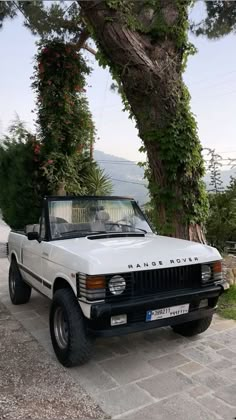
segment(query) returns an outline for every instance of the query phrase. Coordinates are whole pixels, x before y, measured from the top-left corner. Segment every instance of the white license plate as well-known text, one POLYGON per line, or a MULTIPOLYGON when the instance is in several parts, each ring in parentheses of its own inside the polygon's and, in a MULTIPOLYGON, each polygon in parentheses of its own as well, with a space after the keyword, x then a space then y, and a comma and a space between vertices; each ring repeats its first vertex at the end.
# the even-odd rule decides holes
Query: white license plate
POLYGON ((146 321, 152 321, 167 318, 173 317, 185 314, 189 312, 189 304, 184 304, 182 305, 181 305, 169 307, 153 310, 147 311, 146 314, 146 321))

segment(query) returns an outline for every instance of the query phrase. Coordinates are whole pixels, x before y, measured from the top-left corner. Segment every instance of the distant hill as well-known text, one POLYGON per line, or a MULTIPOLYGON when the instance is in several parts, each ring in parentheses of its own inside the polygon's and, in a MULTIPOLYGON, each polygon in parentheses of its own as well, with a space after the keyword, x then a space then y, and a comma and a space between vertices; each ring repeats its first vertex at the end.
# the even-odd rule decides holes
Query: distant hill
POLYGON ((99 165, 111 179, 113 184, 113 195, 129 196, 135 198, 139 203, 141 205, 145 203, 149 200, 148 191, 146 187, 147 183, 143 178, 143 169, 137 165, 130 161, 119 157, 107 154, 101 151, 95 150, 94 155, 95 160, 97 161, 99 165))
MULTIPOLYGON (((144 172, 142 168, 130 161, 126 159, 105 153, 101 151, 95 150, 94 155, 95 160, 97 161, 99 165, 111 179, 113 184, 113 194, 118 195, 129 196, 135 198, 139 203, 141 205, 147 202, 149 199, 148 191, 146 186, 147 184, 146 180, 143 179, 144 172)), ((222 179, 224 188, 229 184, 231 176, 236 175, 236 170, 227 170, 221 172, 222 179)), ((211 188, 209 186, 210 182, 210 174, 206 174, 204 179, 208 190, 211 188)))

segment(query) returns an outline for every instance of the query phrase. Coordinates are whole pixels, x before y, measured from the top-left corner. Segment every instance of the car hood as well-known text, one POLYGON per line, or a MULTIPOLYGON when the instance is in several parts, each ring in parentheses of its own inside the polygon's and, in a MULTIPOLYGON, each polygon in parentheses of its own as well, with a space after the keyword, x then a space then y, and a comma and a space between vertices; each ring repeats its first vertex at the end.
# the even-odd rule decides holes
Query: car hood
POLYGON ((104 274, 142 270, 150 270, 152 269, 203 263, 215 261, 221 259, 219 252, 214 248, 194 242, 150 234, 140 237, 118 237, 108 238, 97 235, 97 239, 90 239, 89 237, 55 241, 51 242, 52 247, 50 259, 56 263, 60 260, 60 264, 73 270, 83 272, 89 274, 104 274))

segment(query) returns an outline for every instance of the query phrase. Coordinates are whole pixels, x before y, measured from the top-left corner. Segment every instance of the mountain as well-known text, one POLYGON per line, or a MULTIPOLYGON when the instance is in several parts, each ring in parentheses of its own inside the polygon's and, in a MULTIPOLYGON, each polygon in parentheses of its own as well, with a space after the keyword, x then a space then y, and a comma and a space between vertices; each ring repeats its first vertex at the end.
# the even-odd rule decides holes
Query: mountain
MULTIPOLYGON (((113 184, 113 195, 128 196, 135 198, 138 201, 140 205, 144 204, 149 201, 149 197, 147 187, 147 181, 143 179, 144 173, 143 169, 133 162, 126 159, 105 153, 101 151, 95 150, 94 153, 94 158, 98 163, 99 165, 111 179, 113 184)), ((230 183, 230 177, 236 175, 235 170, 226 170, 221 172, 221 177, 223 182, 222 186, 225 188, 230 183)), ((211 174, 207 173, 204 179, 207 189, 210 190, 210 175, 211 174)))
POLYGON ((94 158, 100 166, 111 179, 113 184, 113 195, 126 196, 133 197, 141 205, 149 201, 148 191, 146 186, 147 182, 143 178, 144 170, 136 164, 126 159, 119 157, 107 154, 101 151, 95 150, 94 153, 94 158))

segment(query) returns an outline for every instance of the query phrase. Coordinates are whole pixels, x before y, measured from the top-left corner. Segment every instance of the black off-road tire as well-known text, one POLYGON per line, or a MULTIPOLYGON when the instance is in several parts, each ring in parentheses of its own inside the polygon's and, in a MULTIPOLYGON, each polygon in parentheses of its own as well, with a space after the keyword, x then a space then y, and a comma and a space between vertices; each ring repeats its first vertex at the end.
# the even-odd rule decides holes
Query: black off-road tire
POLYGON ((87 333, 84 317, 77 300, 71 288, 64 288, 55 292, 52 302, 50 312, 50 331, 53 347, 56 355, 61 364, 66 367, 70 367, 84 364, 90 359, 92 352, 92 346, 93 342, 92 337, 87 333), (64 322, 63 329, 64 333, 60 334, 60 328, 58 328, 58 319, 62 318, 63 316, 64 322))
POLYGON ((28 302, 30 298, 31 294, 31 287, 27 284, 24 281, 22 277, 17 263, 15 259, 12 259, 9 270, 9 292, 11 300, 11 302, 15 305, 24 304, 28 302))
POLYGON ((195 336, 204 332, 210 327, 212 320, 212 314, 211 316, 204 318, 196 320, 181 324, 172 326, 172 328, 174 332, 187 337, 195 336))

